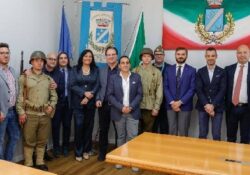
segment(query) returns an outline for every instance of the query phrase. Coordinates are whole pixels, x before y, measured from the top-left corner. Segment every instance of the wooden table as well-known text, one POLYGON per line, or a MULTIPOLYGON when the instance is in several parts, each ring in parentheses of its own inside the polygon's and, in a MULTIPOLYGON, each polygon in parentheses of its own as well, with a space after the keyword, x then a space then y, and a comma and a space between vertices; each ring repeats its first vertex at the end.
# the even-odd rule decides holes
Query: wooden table
POLYGON ((144 169, 168 173, 170 174, 201 175, 250 175, 250 145, 242 144, 230 143, 222 141, 216 141, 186 137, 182 137, 149 133, 143 133, 134 139, 118 148, 107 154, 106 159, 107 162, 117 164, 121 164, 125 166, 132 166, 144 169))
POLYGON ((2 160, 0 160, 0 175, 57 175, 49 172, 43 171, 36 169, 25 166, 18 164, 2 160))

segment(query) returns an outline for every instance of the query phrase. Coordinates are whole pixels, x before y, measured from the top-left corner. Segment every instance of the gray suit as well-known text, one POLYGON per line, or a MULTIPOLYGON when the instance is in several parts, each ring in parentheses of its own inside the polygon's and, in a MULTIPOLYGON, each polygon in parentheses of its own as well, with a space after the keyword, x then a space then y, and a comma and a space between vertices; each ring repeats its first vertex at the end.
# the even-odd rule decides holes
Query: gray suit
POLYGON ((108 65, 105 65, 105 67, 99 69, 99 73, 100 79, 99 77, 100 83, 100 87, 99 91, 98 91, 96 96, 96 100, 101 100, 99 101, 103 102, 106 92, 107 84, 108 68, 109 68, 108 65))
MULTIPOLYGON (((10 91, 9 87, 7 83, 7 78, 1 67, 0 68, 0 97, 1 97, 0 100, 0 112, 2 112, 5 117, 7 113, 10 106, 9 105, 9 101, 10 97, 9 95, 10 91)), ((14 69, 11 67, 10 66, 10 70, 15 79, 16 95, 18 94, 18 83, 17 81, 18 79, 14 69)))
MULTIPOLYGON (((102 103, 102 108, 101 106, 98 110, 99 118, 99 126, 100 130, 99 139, 99 153, 98 160, 102 161, 105 160, 106 152, 107 154, 108 142, 108 135, 111 117, 110 116, 111 108, 110 110, 110 105, 108 102, 107 96, 105 100, 105 97, 107 88, 109 72, 109 67, 108 65, 104 65, 106 66, 99 69, 100 87, 98 92, 96 96, 96 100, 100 100, 102 103)), ((118 69, 116 66, 113 70, 110 70, 110 75, 113 74, 117 73, 118 69)), ((116 128, 115 130, 116 137, 117 139, 116 128)), ((114 121, 113 124, 113 125, 115 129, 114 121)))

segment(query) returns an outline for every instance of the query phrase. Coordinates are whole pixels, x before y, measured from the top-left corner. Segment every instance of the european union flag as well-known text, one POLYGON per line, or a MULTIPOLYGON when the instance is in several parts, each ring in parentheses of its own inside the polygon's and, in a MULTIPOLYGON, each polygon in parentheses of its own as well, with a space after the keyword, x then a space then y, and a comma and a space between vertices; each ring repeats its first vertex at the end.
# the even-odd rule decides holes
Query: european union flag
POLYGON ((70 34, 67 22, 65 15, 64 9, 64 5, 62 8, 61 28, 60 37, 59 48, 59 52, 63 52, 62 51, 67 53, 70 59, 74 58, 72 56, 72 47, 71 43, 70 34))

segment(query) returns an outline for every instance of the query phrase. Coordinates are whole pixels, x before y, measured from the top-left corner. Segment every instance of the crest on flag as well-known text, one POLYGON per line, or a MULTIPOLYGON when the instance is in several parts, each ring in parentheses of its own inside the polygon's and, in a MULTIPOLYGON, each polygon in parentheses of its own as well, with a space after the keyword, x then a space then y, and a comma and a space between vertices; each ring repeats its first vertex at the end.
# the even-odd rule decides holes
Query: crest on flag
POLYGON ((208 4, 209 4, 209 8, 205 9, 205 16, 204 18, 205 22, 203 25, 203 14, 199 14, 195 27, 195 31, 198 35, 202 42, 206 44, 221 44, 229 37, 233 34, 234 30, 234 26, 235 26, 233 17, 231 13, 229 12, 225 15, 227 24, 224 24, 224 8, 221 8, 221 7, 223 0, 207 0, 208 4))
POLYGON ((90 14, 90 24, 89 37, 88 48, 90 48, 94 52, 97 62, 104 62, 104 53, 106 48, 114 44, 114 29, 113 22, 114 24, 113 16, 113 12, 111 11, 96 11, 92 10, 90 14))

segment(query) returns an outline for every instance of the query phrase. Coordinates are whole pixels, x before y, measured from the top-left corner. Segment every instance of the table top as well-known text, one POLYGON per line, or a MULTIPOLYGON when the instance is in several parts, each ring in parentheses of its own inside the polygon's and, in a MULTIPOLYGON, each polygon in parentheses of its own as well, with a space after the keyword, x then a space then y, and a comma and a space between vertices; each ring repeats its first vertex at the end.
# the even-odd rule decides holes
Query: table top
POLYGON ((221 141, 217 141, 187 137, 174 136, 161 134, 147 133, 145 132, 118 148, 107 154, 106 159, 107 162, 117 164, 121 164, 127 166, 133 166, 145 169, 162 172, 173 174, 180 174, 191 175, 195 174, 208 175, 250 175, 250 145, 244 144, 232 143, 221 141))
POLYGON ((0 160, 0 174, 9 175, 57 175, 49 172, 43 171, 36 169, 32 168, 22 165, 11 162, 6 161, 2 160, 0 160))

